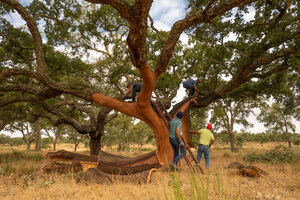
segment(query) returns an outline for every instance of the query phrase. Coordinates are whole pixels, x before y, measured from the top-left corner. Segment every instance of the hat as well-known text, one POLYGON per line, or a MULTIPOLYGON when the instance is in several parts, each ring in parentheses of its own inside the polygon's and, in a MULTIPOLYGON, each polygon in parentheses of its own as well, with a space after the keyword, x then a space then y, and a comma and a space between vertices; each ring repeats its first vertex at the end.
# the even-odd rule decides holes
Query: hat
POLYGON ((183 116, 183 114, 180 110, 176 115, 177 118, 181 119, 183 116))
POLYGON ((208 123, 207 125, 207 129, 211 130, 212 129, 212 125, 208 123))

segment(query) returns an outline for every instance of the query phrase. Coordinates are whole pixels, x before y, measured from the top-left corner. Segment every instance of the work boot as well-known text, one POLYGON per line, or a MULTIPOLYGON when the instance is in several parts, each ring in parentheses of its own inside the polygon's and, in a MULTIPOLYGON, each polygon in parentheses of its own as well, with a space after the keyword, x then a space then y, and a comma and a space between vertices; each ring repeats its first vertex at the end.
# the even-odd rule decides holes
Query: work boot
POLYGON ((175 170, 175 169, 178 170, 177 165, 176 164, 171 162, 169 165, 171 168, 175 170))

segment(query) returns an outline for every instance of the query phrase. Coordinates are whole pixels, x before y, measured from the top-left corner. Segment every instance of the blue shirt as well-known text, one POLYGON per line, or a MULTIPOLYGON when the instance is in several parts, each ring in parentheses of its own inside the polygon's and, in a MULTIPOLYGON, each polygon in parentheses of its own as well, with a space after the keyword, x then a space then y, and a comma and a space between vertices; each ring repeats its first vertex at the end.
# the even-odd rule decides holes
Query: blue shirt
POLYGON ((177 138, 176 132, 176 128, 179 127, 180 129, 180 134, 182 131, 182 123, 180 119, 179 118, 175 118, 171 120, 170 125, 170 137, 173 138, 177 138))
POLYGON ((142 85, 142 83, 140 82, 134 82, 130 84, 134 87, 133 88, 137 87, 141 87, 142 85))
POLYGON ((191 88, 195 85, 197 85, 197 81, 193 80, 188 80, 184 82, 183 85, 184 88, 191 88))

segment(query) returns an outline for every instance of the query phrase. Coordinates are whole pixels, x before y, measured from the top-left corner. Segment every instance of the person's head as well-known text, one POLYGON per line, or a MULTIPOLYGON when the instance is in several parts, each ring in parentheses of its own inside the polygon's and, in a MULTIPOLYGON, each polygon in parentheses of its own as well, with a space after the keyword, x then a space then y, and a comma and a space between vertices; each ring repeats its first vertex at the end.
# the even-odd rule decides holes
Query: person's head
POLYGON ((200 80, 198 79, 196 81, 198 85, 200 82, 200 80))
POLYGON ((207 125, 207 129, 211 130, 213 128, 211 124, 208 123, 207 125))
POLYGON ((176 115, 177 118, 182 119, 183 117, 183 112, 179 111, 176 115))

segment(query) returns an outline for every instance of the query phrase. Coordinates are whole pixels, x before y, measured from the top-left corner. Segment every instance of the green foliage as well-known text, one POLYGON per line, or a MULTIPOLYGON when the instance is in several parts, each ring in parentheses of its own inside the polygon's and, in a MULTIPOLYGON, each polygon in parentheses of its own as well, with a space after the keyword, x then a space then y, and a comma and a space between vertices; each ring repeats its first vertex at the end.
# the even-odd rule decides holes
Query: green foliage
POLYGON ((270 150, 263 154, 258 154, 254 152, 243 157, 243 160, 247 162, 266 162, 274 164, 275 163, 291 163, 299 161, 300 157, 300 155, 296 153, 291 149, 282 145, 278 145, 272 150, 270 150))
POLYGON ((17 137, 13 138, 12 137, 10 141, 9 142, 10 146, 15 146, 19 147, 20 145, 24 145, 25 144, 25 140, 24 142, 23 138, 17 137))
POLYGON ((292 136, 290 132, 295 132, 295 126, 292 121, 292 117, 294 114, 293 109, 282 104, 278 102, 274 103, 273 102, 271 106, 265 104, 261 107, 261 111, 258 117, 259 121, 264 123, 265 126, 269 128, 269 131, 280 131, 285 137, 285 141, 290 141, 292 136))
POLYGON ((43 149, 47 149, 51 147, 50 144, 52 144, 52 143, 51 139, 47 137, 48 138, 42 138, 41 141, 41 148, 43 149))
POLYGON ((11 138, 10 136, 4 134, 0 134, 0 144, 9 144, 9 142, 11 138))
POLYGON ((299 136, 294 139, 293 140, 293 144, 298 147, 300 144, 300 137, 299 136))
POLYGON ((244 138, 242 136, 238 135, 237 134, 235 141, 236 147, 239 149, 241 149, 244 143, 244 138))

